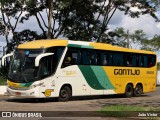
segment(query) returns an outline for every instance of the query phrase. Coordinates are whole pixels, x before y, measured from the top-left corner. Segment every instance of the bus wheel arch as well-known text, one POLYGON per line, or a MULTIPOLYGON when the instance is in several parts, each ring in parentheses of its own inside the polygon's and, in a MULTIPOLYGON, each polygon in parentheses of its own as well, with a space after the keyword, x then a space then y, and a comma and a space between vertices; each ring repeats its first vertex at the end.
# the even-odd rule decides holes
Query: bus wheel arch
POLYGON ((58 101, 60 101, 64 102, 69 101, 72 96, 72 86, 69 84, 64 84, 60 89, 59 94, 58 101))
POLYGON ((124 95, 126 96, 124 97, 130 98, 128 97, 132 97, 134 92, 133 85, 132 83, 128 83, 126 86, 124 95))
POLYGON ((143 92, 143 87, 142 83, 137 83, 136 87, 134 89, 134 96, 137 97, 141 96, 141 95, 143 92))

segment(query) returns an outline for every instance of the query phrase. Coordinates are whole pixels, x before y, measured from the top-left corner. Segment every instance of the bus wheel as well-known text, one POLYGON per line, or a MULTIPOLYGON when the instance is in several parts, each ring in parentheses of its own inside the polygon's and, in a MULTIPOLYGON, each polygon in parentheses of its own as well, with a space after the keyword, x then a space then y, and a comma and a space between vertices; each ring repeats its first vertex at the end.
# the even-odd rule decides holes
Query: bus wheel
POLYGON ((137 97, 141 96, 142 92, 142 88, 141 85, 138 84, 138 86, 137 84, 134 90, 134 96, 137 97))
POLYGON ((125 92, 125 97, 127 97, 128 98, 133 96, 133 86, 130 84, 129 83, 126 87, 125 92))
POLYGON ((64 101, 62 102, 68 101, 71 97, 72 96, 71 89, 67 86, 65 86, 61 88, 59 95, 58 101, 64 101))

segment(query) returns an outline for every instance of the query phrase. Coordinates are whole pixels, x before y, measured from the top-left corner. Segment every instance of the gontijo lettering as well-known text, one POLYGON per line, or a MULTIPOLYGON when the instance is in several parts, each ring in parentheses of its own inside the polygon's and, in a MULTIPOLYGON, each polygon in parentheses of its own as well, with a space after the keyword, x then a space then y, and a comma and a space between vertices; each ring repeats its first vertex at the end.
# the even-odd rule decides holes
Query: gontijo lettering
POLYGON ((114 69, 114 75, 140 75, 140 70, 138 69, 133 70, 131 69, 114 69))

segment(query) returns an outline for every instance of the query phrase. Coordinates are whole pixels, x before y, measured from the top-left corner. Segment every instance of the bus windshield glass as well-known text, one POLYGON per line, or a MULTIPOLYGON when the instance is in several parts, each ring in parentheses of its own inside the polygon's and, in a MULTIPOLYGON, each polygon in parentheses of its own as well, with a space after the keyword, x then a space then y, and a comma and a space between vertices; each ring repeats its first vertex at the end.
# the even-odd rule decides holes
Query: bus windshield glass
POLYGON ((8 76, 9 80, 13 82, 22 83, 26 83, 36 81, 41 79, 50 75, 54 72, 56 67, 58 63, 58 59, 57 54, 59 54, 60 55, 57 48, 54 49, 54 51, 48 51, 54 53, 54 55, 48 56, 45 57, 40 60, 40 65, 37 67, 35 67, 35 59, 38 55, 42 53, 48 52, 46 48, 45 52, 44 51, 44 49, 29 50, 23 49, 18 50, 18 49, 14 52, 14 56, 11 62, 8 76))
POLYGON ((35 80, 35 77, 33 76, 37 76, 35 72, 36 68, 34 67, 36 55, 37 57, 41 52, 42 54, 42 50, 18 50, 18 49, 14 52, 14 56, 11 62, 8 76, 11 81, 16 82, 30 82, 35 80))

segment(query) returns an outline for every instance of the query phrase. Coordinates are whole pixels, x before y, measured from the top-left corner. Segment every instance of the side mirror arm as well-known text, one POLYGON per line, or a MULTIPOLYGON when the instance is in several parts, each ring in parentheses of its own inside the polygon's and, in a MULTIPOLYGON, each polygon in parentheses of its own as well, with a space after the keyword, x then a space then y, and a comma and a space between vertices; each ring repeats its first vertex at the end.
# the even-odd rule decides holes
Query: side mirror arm
POLYGON ((2 66, 6 65, 5 64, 5 59, 8 57, 13 56, 13 53, 11 53, 4 55, 2 58, 2 66))
POLYGON ((53 53, 44 53, 39 55, 38 55, 35 60, 35 67, 38 67, 39 65, 40 60, 44 57, 49 56, 55 54, 53 53))

